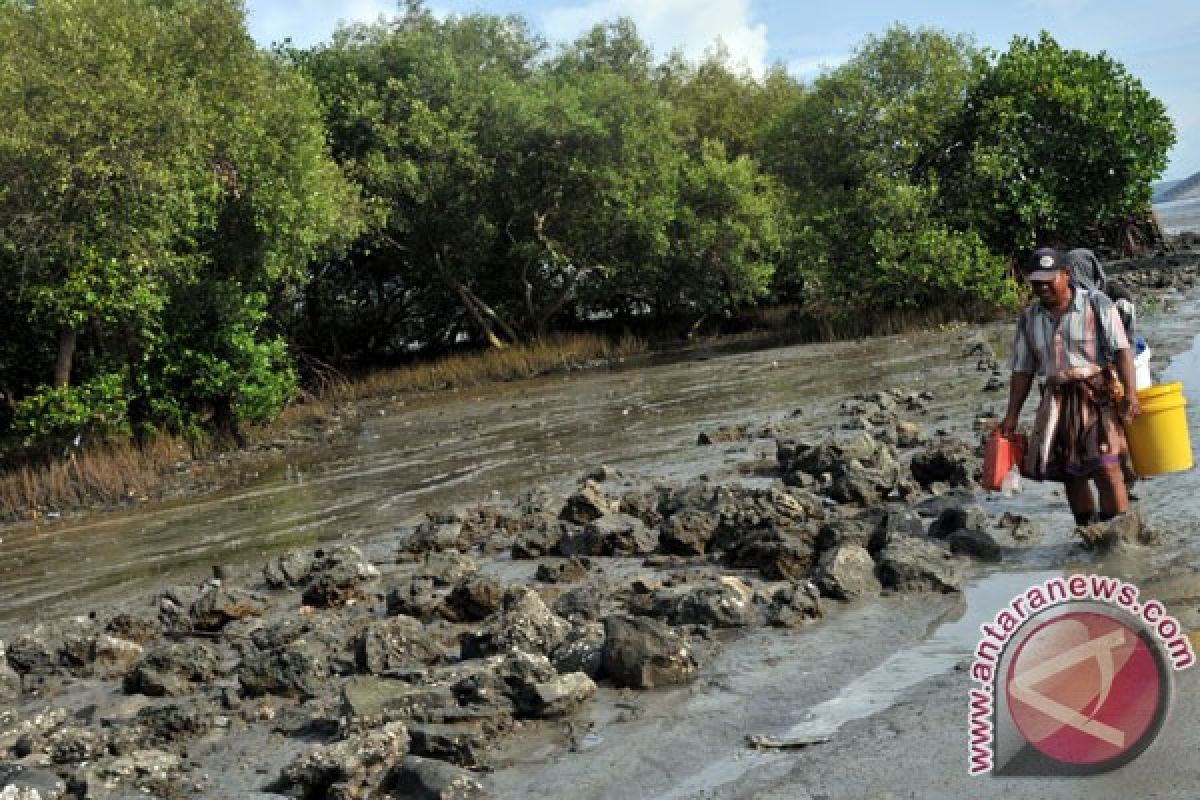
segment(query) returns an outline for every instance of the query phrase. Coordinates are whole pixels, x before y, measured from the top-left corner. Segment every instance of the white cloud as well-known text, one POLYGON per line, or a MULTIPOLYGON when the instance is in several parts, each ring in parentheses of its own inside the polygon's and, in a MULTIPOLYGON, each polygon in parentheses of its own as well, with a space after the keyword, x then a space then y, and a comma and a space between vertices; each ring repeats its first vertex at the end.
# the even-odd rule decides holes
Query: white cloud
POLYGON ((807 79, 812 78, 827 70, 832 70, 844 64, 853 57, 852 53, 846 52, 808 57, 787 62, 786 69, 794 77, 807 79))
POLYGON ((392 17, 398 14, 396 0, 247 0, 249 32, 259 44, 266 45, 290 37, 296 46, 306 47, 329 39, 339 23, 374 22, 381 16, 392 17))
POLYGON ((640 34, 660 57, 679 48, 689 59, 698 60, 720 40, 724 43, 734 66, 746 67, 761 75, 767 65, 767 25, 751 23, 750 0, 595 0, 584 5, 553 9, 545 14, 543 20, 545 31, 552 40, 571 41, 597 23, 613 21, 619 17, 629 17, 634 21, 640 34))

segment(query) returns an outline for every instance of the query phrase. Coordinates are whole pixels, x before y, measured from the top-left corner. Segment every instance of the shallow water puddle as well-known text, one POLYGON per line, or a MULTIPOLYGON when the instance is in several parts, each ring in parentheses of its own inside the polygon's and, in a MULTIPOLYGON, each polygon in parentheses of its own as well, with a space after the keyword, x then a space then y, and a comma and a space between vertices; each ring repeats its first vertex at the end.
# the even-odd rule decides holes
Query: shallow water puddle
POLYGON ((902 693, 923 681, 949 670, 973 652, 981 636, 980 626, 988 622, 1014 597, 1031 586, 1061 575, 1058 571, 995 572, 968 586, 965 593, 965 607, 957 618, 942 621, 928 638, 912 648, 895 653, 883 663, 851 682, 834 697, 807 710, 801 721, 786 732, 782 739, 830 736, 847 722, 873 715, 895 704, 902 693))
MULTIPOLYGON (((790 740, 820 740, 834 735, 845 723, 878 713, 897 703, 903 693, 927 679, 945 673, 973 653, 981 636, 980 625, 990 621, 1012 598, 1031 586, 1061 575, 1062 571, 1027 570, 1023 571, 998 571, 979 578, 967 586, 960 604, 931 625, 931 633, 911 647, 897 652, 881 664, 858 677, 827 700, 801 712, 800 721, 780 734, 754 737, 784 743, 790 740)), ((703 768, 681 779, 671 789, 647 794, 660 800, 680 800, 721 796, 722 787, 735 786, 748 775, 764 776, 773 773, 782 778, 795 760, 794 751, 778 747, 755 749, 744 747, 710 760, 703 768)))
MULTIPOLYGON (((1176 355, 1162 374, 1162 382, 1182 382, 1184 394, 1191 406, 1200 402, 1200 335, 1197 335, 1191 348, 1176 355)), ((1194 410, 1188 415, 1194 417, 1194 410)))

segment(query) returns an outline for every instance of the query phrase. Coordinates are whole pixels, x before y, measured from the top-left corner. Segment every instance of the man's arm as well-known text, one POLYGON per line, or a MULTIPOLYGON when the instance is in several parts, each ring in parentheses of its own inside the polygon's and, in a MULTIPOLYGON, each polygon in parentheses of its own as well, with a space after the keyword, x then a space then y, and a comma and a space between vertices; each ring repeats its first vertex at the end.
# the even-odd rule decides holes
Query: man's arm
MULTIPOLYGON (((1030 372, 1018 372, 1014 371, 1011 377, 1007 410, 1005 416, 999 425, 999 430, 1005 434, 1011 434, 1017 427, 1019 416, 1033 384, 1034 374, 1030 372)), ((1132 369, 1132 360, 1130 364, 1132 369)))
POLYGON ((1124 388, 1124 397, 1120 406, 1121 418, 1128 421, 1140 414, 1140 403, 1137 396, 1135 372, 1135 367, 1131 349, 1127 347, 1116 351, 1116 364, 1118 375, 1124 388))

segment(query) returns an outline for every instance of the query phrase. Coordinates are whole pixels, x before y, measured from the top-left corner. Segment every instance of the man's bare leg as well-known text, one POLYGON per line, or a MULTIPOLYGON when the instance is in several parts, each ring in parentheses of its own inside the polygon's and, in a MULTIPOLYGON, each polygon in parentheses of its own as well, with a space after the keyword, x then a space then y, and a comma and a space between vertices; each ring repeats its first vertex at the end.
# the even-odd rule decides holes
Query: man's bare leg
POLYGON ((1095 497, 1091 487, 1091 483, 1087 477, 1069 477, 1064 479, 1064 488, 1069 506, 1078 525, 1088 524, 1095 511, 1095 497))
POLYGON ((1129 504, 1128 495, 1121 468, 1119 464, 1113 464, 1102 467, 1092 474, 1098 491, 1101 510, 1104 515, 1109 517, 1125 513, 1128 509, 1129 504))

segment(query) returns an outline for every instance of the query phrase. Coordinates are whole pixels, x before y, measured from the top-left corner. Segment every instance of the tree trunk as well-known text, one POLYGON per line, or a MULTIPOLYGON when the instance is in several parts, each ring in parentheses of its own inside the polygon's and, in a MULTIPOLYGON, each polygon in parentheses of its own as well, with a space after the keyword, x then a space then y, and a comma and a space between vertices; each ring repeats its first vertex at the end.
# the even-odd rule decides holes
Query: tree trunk
MULTIPOLYGON (((576 287, 584 277, 601 268, 592 265, 578 269, 573 275, 566 279, 559 295, 540 310, 535 309, 533 298, 533 288, 527 277, 527 271, 523 268, 522 273, 527 311, 533 321, 538 337, 541 338, 550 319, 562 309, 574 296, 576 287)), ((544 224, 549 211, 542 213, 534 211, 533 233, 557 267, 569 263, 570 259, 561 253, 556 243, 544 233, 544 224)))
POLYGON ((519 340, 517 334, 494 310, 478 297, 463 283, 453 276, 444 264, 440 253, 434 252, 434 260, 439 272, 446 284, 458 294, 464 306, 491 346, 497 349, 504 349, 507 345, 495 332, 495 326, 499 326, 514 344, 519 340))
POLYGON ((60 331, 57 356, 53 378, 53 386, 58 389, 69 385, 74 355, 76 347, 78 334, 75 329, 65 328, 60 331))
POLYGON ((464 286, 456 283, 455 288, 464 306, 491 346, 497 349, 502 349, 507 346, 495 333, 492 327, 472 301, 471 297, 464 286))

